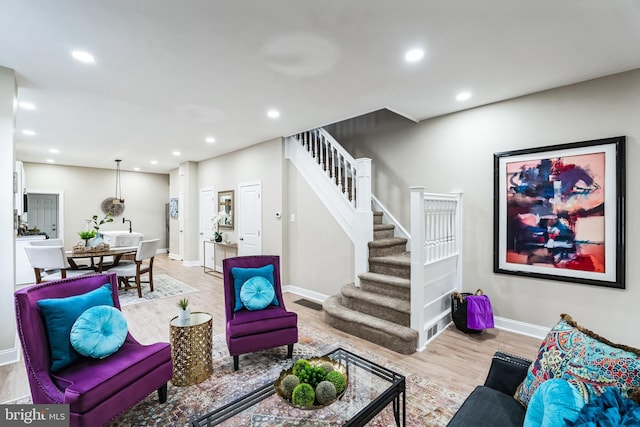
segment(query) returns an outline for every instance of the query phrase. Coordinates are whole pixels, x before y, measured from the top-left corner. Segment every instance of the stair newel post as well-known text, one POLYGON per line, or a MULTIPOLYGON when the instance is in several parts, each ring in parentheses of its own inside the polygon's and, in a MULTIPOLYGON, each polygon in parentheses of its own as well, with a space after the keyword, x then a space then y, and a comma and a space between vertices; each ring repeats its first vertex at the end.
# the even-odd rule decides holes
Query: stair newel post
POLYGON ((355 182, 351 185, 356 187, 356 193, 358 196, 355 201, 355 212, 353 221, 354 239, 354 283, 358 288, 360 284, 359 274, 368 271, 369 250, 368 243, 373 240, 373 214, 371 206, 371 159, 367 158, 355 159, 356 170, 355 182))
POLYGON ((425 273, 424 269, 425 261, 425 234, 426 230, 425 211, 425 187, 419 186, 413 186, 408 188, 410 189, 410 222, 411 238, 410 242, 411 262, 411 271, 410 275, 411 287, 411 328, 419 332, 418 345, 420 348, 426 341, 424 329, 423 307, 424 301, 424 289, 425 273))

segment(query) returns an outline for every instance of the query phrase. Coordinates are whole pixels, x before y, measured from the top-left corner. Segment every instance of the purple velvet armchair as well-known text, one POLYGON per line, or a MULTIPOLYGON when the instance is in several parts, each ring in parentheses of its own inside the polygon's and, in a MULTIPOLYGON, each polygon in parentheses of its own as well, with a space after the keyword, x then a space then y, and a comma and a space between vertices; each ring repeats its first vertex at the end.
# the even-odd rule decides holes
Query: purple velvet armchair
POLYGON ((107 283, 111 283, 114 306, 120 310, 116 274, 110 273, 102 275, 92 275, 42 283, 18 290, 15 294, 17 325, 23 351, 33 404, 68 404, 70 409, 70 425, 94 427, 107 424, 157 389, 160 403, 164 403, 167 398, 167 383, 172 377, 172 363, 169 343, 140 344, 128 332, 124 343, 116 352, 103 359, 84 357, 55 372, 50 372, 51 360, 47 330, 42 313, 37 304, 40 299, 63 298, 84 294, 99 288, 107 283))
POLYGON ((223 260, 226 326, 226 339, 229 352, 233 357, 234 369, 238 371, 239 355, 273 348, 284 345, 288 346, 287 357, 291 359, 293 351, 293 344, 298 341, 297 314, 286 310, 284 300, 281 289, 280 264, 279 256, 260 255, 229 258, 223 260), (234 286, 233 268, 252 269, 268 266, 273 264, 273 283, 278 305, 270 305, 261 310, 251 311, 244 308, 234 312, 236 305, 236 294, 234 286))

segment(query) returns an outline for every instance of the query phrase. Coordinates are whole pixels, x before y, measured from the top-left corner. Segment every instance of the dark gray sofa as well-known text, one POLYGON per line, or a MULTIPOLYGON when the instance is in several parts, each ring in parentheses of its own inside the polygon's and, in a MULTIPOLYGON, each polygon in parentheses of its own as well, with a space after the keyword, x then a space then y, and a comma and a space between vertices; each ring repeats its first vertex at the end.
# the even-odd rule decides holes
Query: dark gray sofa
POLYGON ((525 408, 513 397, 519 384, 524 380, 528 368, 532 361, 502 352, 496 352, 493 357, 490 370, 484 384, 475 388, 447 425, 449 427, 496 427, 523 426, 525 414, 525 408))

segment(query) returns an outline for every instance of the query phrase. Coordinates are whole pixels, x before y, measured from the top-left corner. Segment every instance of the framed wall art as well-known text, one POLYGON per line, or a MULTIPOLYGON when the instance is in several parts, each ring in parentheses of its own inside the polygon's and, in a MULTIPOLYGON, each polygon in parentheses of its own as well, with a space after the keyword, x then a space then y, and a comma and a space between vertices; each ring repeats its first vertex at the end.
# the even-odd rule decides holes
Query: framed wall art
POLYGON ((170 218, 174 219, 178 218, 178 206, 179 206, 178 202, 178 198, 170 198, 169 208, 170 218))
POLYGON ((504 152, 494 154, 494 272, 499 273, 620 288, 625 288, 625 136, 504 152))

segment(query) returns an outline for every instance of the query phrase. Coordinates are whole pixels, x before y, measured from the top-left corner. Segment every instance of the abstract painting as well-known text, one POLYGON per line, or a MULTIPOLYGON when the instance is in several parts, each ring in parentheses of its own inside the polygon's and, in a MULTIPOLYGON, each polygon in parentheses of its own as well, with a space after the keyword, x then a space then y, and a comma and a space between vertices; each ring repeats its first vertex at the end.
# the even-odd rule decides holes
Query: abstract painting
POLYGON ((498 153, 494 154, 494 272, 620 288, 625 288, 624 280, 625 158, 625 136, 498 153))

